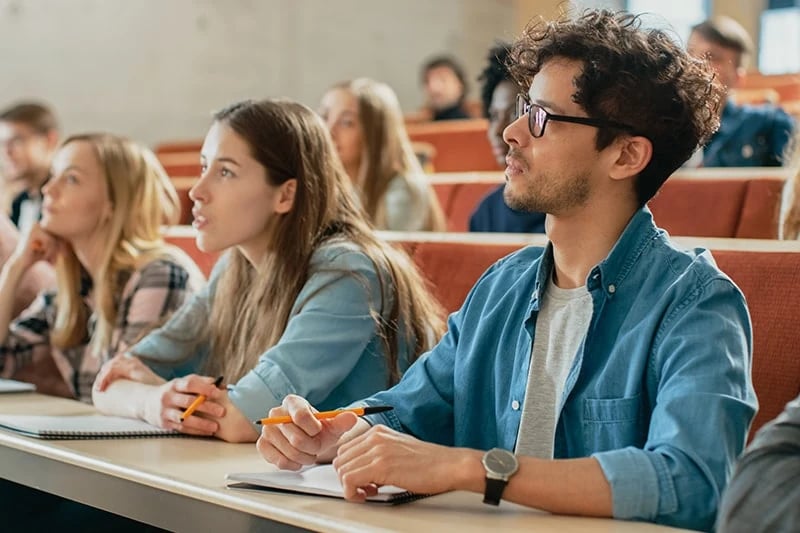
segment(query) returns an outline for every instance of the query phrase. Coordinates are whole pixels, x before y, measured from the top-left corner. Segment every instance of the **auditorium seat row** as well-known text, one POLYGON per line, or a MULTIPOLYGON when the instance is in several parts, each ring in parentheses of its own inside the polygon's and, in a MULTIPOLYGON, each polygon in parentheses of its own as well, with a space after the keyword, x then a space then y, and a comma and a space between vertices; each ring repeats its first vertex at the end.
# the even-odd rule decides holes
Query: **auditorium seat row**
MULTIPOLYGON (((672 235, 733 238, 777 238, 781 194, 787 175, 786 170, 781 168, 756 168, 752 169, 709 169, 678 172, 669 179, 649 205, 658 224, 672 235)), ((467 231, 470 215, 483 197, 503 182, 503 174, 498 172, 433 174, 431 180, 447 219, 449 231, 460 232, 467 231)))

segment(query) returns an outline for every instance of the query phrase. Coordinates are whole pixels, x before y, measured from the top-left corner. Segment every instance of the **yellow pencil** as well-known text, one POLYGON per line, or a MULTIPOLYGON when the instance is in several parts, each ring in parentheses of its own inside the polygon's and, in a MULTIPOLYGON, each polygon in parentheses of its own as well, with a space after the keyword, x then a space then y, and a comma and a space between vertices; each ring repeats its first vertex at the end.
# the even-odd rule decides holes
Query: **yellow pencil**
MULTIPOLYGON (((391 410, 394 408, 390 406, 373 406, 371 407, 361 407, 345 409, 340 409, 331 411, 319 412, 314 414, 314 418, 319 420, 333 418, 338 415, 345 412, 350 412, 354 413, 358 416, 362 416, 391 410)), ((274 417, 261 419, 254 422, 256 424, 265 425, 269 425, 291 423, 292 421, 291 416, 278 416, 274 417)))
MULTIPOLYGON (((199 406, 207 399, 206 396, 201 394, 197 396, 197 397, 181 415, 180 420, 182 422, 187 418, 192 415, 199 406)), ((215 380, 214 385, 215 387, 219 387, 223 380, 223 376, 220 376, 215 380)))

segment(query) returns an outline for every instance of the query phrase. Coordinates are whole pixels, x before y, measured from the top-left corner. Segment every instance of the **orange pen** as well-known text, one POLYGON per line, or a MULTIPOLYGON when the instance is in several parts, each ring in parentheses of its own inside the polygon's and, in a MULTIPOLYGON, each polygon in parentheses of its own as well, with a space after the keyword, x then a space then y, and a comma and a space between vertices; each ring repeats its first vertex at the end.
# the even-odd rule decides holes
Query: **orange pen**
MULTIPOLYGON (((197 396, 197 397, 181 415, 180 420, 182 422, 187 418, 192 415, 199 406, 207 399, 205 395, 201 394, 197 396)), ((223 376, 220 376, 215 380, 214 385, 215 387, 219 387, 223 380, 223 376)))
MULTIPOLYGON (((333 418, 341 413, 348 412, 354 413, 358 416, 362 416, 372 414, 388 411, 394 408, 390 406, 375 406, 371 407, 359 407, 314 413, 314 417, 319 420, 333 418)), ((292 421, 291 416, 278 416, 258 420, 253 423, 257 424, 264 425, 269 425, 291 423, 292 421)))

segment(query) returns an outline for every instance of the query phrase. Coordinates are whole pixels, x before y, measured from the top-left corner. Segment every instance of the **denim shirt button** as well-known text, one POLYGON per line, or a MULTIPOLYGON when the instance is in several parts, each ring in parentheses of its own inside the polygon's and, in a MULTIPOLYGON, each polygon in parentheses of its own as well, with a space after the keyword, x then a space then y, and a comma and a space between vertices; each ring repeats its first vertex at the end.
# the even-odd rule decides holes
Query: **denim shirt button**
POLYGON ((515 400, 511 402, 511 405, 512 409, 516 411, 519 410, 520 406, 520 405, 519 401, 515 400))
POLYGON ((616 290, 616 288, 614 284, 610 284, 608 287, 608 291, 610 294, 614 294, 616 290))

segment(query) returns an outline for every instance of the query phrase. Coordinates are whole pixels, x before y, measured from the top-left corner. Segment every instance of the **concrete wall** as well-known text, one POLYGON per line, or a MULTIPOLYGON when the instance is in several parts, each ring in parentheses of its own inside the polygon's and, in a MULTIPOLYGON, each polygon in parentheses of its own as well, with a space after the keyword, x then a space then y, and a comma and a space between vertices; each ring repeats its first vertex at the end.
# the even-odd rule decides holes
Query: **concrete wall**
MULTIPOLYGON (((371 76, 393 85, 406 111, 416 109, 421 102, 418 78, 418 66, 431 54, 448 51, 462 59, 472 79, 481 71, 487 48, 496 37, 514 37, 514 9, 513 0, 121 0, 0 0, 0 106, 22 98, 45 99, 57 108, 66 133, 88 130, 110 130, 150 143, 165 139, 198 138, 204 134, 212 111, 232 101, 247 97, 289 96, 315 108, 327 85, 354 76, 371 76)), ((478 97, 475 85, 471 94, 478 97)))

